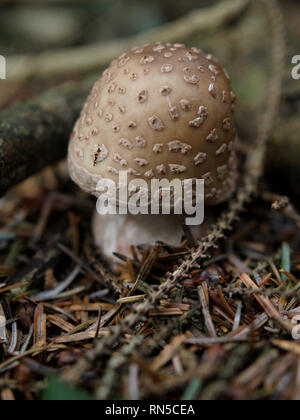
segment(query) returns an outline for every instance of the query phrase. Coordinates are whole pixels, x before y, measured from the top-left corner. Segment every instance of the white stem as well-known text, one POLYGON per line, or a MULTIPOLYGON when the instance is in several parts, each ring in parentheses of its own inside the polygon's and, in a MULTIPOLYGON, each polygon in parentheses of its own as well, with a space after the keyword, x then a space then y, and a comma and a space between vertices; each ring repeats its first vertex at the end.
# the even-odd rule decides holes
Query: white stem
MULTIPOLYGON (((131 256, 130 246, 147 245, 153 246, 158 240, 173 247, 179 247, 183 238, 182 217, 174 215, 140 215, 136 216, 128 215, 111 215, 101 216, 95 211, 92 228, 95 243, 101 250, 104 256, 111 260, 114 251, 129 257, 131 256)), ((205 225, 194 227, 191 229, 195 239, 199 239, 206 233, 206 222, 205 225)))

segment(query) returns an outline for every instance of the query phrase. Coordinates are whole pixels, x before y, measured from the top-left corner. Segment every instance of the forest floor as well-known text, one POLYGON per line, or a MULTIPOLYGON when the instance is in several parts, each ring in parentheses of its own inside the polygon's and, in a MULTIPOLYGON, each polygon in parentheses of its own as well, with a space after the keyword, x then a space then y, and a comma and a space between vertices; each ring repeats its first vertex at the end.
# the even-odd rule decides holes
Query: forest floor
POLYGON ((300 399, 300 350, 296 338, 300 337, 295 316, 299 316, 300 236, 299 225, 288 217, 284 201, 276 203, 279 210, 271 209, 272 196, 257 197, 236 225, 234 230, 199 268, 195 268, 145 313, 139 313, 139 304, 158 290, 165 274, 173 269, 189 250, 188 240, 184 240, 179 250, 160 244, 151 249, 144 248, 132 249, 132 259, 120 257, 118 273, 112 273, 104 264, 91 238, 90 223, 94 209, 93 201, 78 193, 60 169, 45 171, 43 175, 32 179, 9 194, 1 208, 0 256, 1 260, 0 311, 1 328, 0 385, 2 399, 72 398, 84 398, 233 399, 300 399), (135 315, 134 327, 129 323, 131 313, 135 315))

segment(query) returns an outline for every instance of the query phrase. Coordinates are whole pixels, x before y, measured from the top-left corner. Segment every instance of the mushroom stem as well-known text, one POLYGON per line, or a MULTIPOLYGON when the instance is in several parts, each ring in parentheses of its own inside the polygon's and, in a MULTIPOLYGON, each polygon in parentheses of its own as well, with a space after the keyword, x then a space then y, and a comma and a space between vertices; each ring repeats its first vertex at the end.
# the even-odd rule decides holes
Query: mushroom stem
POLYGON ((93 225, 93 233, 96 245, 101 249, 104 255, 110 258, 115 251, 123 255, 131 256, 130 246, 147 245, 154 245, 158 240, 174 247, 179 247, 183 234, 181 220, 181 216, 167 215, 139 215, 135 216, 129 215, 111 215, 101 216, 96 212, 94 216, 93 225))
MULTIPOLYGON (((131 246, 147 245, 152 246, 157 242, 160 241, 170 246, 175 248, 180 246, 184 235, 182 216, 172 215, 139 215, 135 216, 129 215, 110 215, 102 216, 95 212, 92 227, 95 244, 99 247, 104 256, 111 262, 112 256, 116 252, 125 256, 131 257, 131 246)), ((195 239, 199 239, 204 236, 210 223, 205 220, 205 224, 191 228, 191 233, 195 239)))

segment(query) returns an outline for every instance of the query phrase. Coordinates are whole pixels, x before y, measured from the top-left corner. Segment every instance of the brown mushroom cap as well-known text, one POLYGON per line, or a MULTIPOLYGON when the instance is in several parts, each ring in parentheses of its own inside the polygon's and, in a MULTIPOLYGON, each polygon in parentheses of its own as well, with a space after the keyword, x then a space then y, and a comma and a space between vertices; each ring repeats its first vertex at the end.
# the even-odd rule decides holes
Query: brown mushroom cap
POLYGON ((134 49, 113 62, 95 85, 86 103, 73 131, 69 149, 69 168, 72 179, 85 191, 97 195, 96 187, 99 180, 103 178, 109 178, 117 182, 119 171, 128 171, 128 181, 140 178, 146 180, 150 188, 151 178, 182 179, 205 179, 206 204, 215 205, 229 198, 234 190, 237 171, 235 148, 236 131, 233 120, 233 112, 236 98, 231 89, 229 76, 215 58, 195 48, 189 49, 179 44, 157 44, 134 49))

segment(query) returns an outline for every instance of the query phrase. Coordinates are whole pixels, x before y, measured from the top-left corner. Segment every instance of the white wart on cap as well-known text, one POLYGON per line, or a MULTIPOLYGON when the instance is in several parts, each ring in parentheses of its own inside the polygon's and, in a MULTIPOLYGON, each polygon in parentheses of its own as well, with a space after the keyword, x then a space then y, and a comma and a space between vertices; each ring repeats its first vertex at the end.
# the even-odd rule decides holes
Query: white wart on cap
POLYGON ((163 45, 159 43, 134 49, 113 62, 95 85, 86 102, 72 134, 69 149, 69 168, 72 179, 86 192, 97 195, 96 188, 98 181, 102 178, 110 178, 118 183, 118 172, 126 170, 130 181, 140 177, 150 184, 152 178, 183 179, 205 179, 206 204, 214 205, 229 199, 235 187, 237 171, 235 148, 236 131, 233 120, 233 112, 236 98, 232 91, 228 75, 215 58, 195 48, 189 49, 180 44, 171 44, 163 45))

